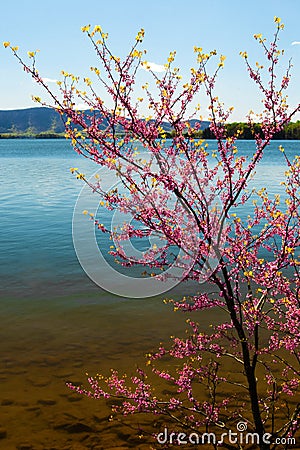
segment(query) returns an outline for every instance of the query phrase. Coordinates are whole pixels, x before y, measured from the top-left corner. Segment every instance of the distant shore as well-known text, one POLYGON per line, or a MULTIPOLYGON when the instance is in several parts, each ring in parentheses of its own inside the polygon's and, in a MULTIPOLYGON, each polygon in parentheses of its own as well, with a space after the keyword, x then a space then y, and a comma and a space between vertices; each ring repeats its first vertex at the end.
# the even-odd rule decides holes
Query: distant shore
POLYGON ((63 133, 41 133, 29 135, 24 133, 25 134, 19 133, 21 134, 11 133, 0 133, 0 139, 65 139, 65 134, 63 133))
MULTIPOLYGON (((0 139, 62 139, 65 135, 65 126, 61 116, 55 109, 46 107, 34 107, 25 109, 11 110, 0 110, 0 139)), ((252 140, 256 136, 263 138, 263 131, 260 123, 252 123, 240 122, 225 123, 226 133, 228 137, 238 136, 240 140, 252 140)), ((210 121, 206 120, 194 119, 184 120, 186 128, 182 131, 188 138, 215 139, 214 133, 210 128, 210 121)), ((272 139, 281 140, 300 140, 300 119, 295 122, 290 122, 274 135, 272 139)), ((164 121, 160 124, 161 128, 161 137, 166 138, 173 138, 176 132, 170 122, 164 121)), ((102 132, 109 126, 109 118, 102 117, 101 122, 102 132)), ((122 127, 120 124, 116 129, 117 134, 122 136, 122 127)), ((87 112, 87 122, 89 122, 89 116, 87 112)), ((97 115, 102 116, 98 110, 97 115)), ((153 123, 154 119, 150 121, 153 123)))
MULTIPOLYGON (((0 139, 66 139, 64 133, 40 133, 31 135, 25 134, 0 133, 0 139)), ((284 141, 289 141, 293 140, 297 141, 300 140, 300 137, 287 137, 277 136, 273 138, 273 140, 284 141)), ((210 136, 195 136, 195 140, 196 139, 215 140, 215 137, 208 135, 210 136)), ((255 141, 253 137, 247 137, 239 136, 238 140, 251 140, 255 141)), ((166 139, 172 139, 172 135, 166 132, 166 139)))

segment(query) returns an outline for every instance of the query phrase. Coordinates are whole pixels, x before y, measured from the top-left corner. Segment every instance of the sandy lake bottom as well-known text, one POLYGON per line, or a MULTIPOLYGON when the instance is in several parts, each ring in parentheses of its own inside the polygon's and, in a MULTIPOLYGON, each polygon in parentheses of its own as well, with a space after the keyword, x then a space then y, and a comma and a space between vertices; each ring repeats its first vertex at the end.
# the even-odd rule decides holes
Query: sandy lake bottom
POLYGON ((121 372, 133 373, 136 366, 144 366, 146 353, 156 349, 161 341, 167 342, 171 334, 182 336, 186 327, 184 316, 173 313, 170 305, 163 304, 162 299, 129 300, 114 298, 105 301, 94 293, 85 297, 81 295, 52 299, 10 299, 2 300, 0 308, 2 320, 0 335, 1 366, 0 371, 0 403, 1 407, 0 450, 59 450, 131 448, 144 449, 151 447, 152 438, 139 439, 137 431, 116 421, 108 422, 111 412, 106 400, 95 401, 74 393, 64 385, 68 380, 77 384, 86 383, 86 373, 93 375, 97 373, 109 374, 112 367, 121 372))

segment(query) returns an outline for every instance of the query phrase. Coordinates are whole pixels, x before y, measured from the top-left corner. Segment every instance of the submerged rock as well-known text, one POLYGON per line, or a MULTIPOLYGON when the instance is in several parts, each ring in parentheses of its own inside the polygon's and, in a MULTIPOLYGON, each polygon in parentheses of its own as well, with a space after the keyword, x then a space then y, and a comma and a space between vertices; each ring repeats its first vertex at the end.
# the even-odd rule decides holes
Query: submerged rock
POLYGON ((45 406, 55 405, 57 403, 56 400, 52 399, 41 399, 37 401, 37 403, 45 406))
POLYGON ((18 444, 16 447, 17 450, 33 450, 33 446, 31 444, 27 443, 22 443, 24 444, 18 444))
POLYGON ((29 383, 30 383, 35 387, 44 387, 50 384, 52 379, 46 376, 35 376, 33 377, 28 377, 27 379, 29 383))
POLYGON ((2 406, 9 406, 14 404, 14 401, 10 399, 3 399, 1 403, 2 406))
POLYGON ((94 432, 95 430, 89 426, 82 422, 74 422, 69 421, 65 422, 62 422, 55 425, 54 424, 54 429, 62 429, 72 434, 79 433, 90 432, 94 432))
POLYGON ((5 428, 0 428, 0 439, 5 439, 7 436, 7 432, 5 428))

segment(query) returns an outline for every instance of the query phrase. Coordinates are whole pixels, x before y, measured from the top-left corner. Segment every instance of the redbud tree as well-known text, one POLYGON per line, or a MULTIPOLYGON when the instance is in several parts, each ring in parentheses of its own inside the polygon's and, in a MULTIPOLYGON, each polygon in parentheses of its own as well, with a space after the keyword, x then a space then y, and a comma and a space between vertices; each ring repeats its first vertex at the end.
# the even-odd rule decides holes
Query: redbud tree
MULTIPOLYGON (((139 32, 126 58, 115 57, 108 45, 108 35, 98 26, 81 28, 90 40, 98 58, 99 65, 91 68, 91 78, 80 79, 73 74, 62 72, 63 80, 58 82, 59 95, 54 93, 36 70, 36 52, 27 52, 32 63, 25 63, 18 53, 18 48, 5 41, 24 68, 50 95, 52 102, 37 101, 58 111, 65 123, 66 134, 77 152, 117 175, 123 188, 106 190, 98 179, 93 185, 76 168, 72 169, 78 177, 89 183, 107 209, 129 213, 134 220, 111 231, 95 219, 95 226, 112 238, 115 245, 111 252, 123 266, 143 265, 150 274, 164 283, 170 276, 168 269, 175 266, 180 272, 180 280, 192 280, 194 284, 206 282, 204 288, 180 300, 170 300, 175 309, 189 314, 187 336, 173 338, 169 346, 160 346, 158 351, 148 355, 147 367, 128 379, 113 370, 109 376, 89 377, 89 387, 70 385, 71 389, 96 399, 107 398, 116 400, 115 410, 125 415, 145 413, 158 417, 174 434, 171 443, 175 444, 180 432, 223 433, 235 428, 238 422, 244 422, 249 432, 255 433, 257 447, 261 449, 287 448, 299 425, 299 353, 300 282, 299 269, 299 179, 300 157, 290 160, 281 146, 277 154, 287 166, 282 182, 284 199, 268 193, 264 187, 248 190, 249 183, 276 133, 280 131, 300 109, 300 104, 290 110, 285 92, 289 85, 291 64, 280 76, 279 63, 283 53, 277 46, 283 25, 275 16, 275 32, 270 44, 260 33, 253 36, 261 47, 266 66, 251 63, 246 52, 241 52, 249 75, 257 87, 262 98, 263 111, 255 116, 250 112, 246 120, 253 131, 254 146, 251 156, 238 155, 238 135, 227 137, 225 124, 229 120, 232 108, 227 110, 215 94, 217 78, 226 58, 213 51, 206 53, 199 47, 195 47, 197 66, 191 69, 190 78, 184 82, 178 68, 174 67, 175 51, 170 54, 162 72, 156 73, 145 59, 146 52, 140 49, 145 30, 139 32), (209 101, 208 111, 211 131, 216 138, 210 146, 196 136, 200 126, 199 108, 194 106, 200 93, 205 93, 209 101), (154 233, 162 244, 152 246, 138 258, 127 258, 124 242, 147 237, 154 233), (192 318, 209 309, 215 311, 215 321, 209 331, 192 318), (149 380, 150 370, 167 384, 170 394, 160 395, 149 380), (141 67, 147 70, 152 81, 141 86, 138 81, 141 67), (76 110, 74 105, 79 102, 84 103, 89 110, 76 110), (252 213, 246 217, 240 212, 250 204, 252 213), (165 128, 167 122, 172 132, 168 140, 165 128), (260 122, 261 132, 255 132, 254 122, 260 122), (137 142, 145 151, 139 154, 137 142), (103 101, 104 93, 111 101, 103 101)), ((231 442, 222 444, 228 448, 247 448, 247 443, 231 442)))

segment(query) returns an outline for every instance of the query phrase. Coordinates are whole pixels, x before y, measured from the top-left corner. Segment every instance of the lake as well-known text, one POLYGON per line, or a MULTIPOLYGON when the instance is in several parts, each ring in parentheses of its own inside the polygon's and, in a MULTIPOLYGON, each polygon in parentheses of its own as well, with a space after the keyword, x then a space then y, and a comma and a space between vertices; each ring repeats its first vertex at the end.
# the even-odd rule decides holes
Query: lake
MULTIPOLYGON (((70 171, 70 167, 77 167, 88 176, 93 174, 97 168, 94 163, 78 156, 66 140, 20 140, 0 140, 0 180, 1 186, 0 209, 0 273, 1 313, 0 346, 3 364, 0 371, 2 424, 5 437, 0 440, 0 449, 10 450, 29 443, 35 449, 94 448, 91 439, 103 446, 98 448, 110 448, 109 442, 118 435, 118 445, 129 445, 121 424, 113 430, 106 425, 109 409, 105 405, 75 396, 65 386, 65 381, 85 381, 85 373, 107 372, 111 367, 127 370, 143 362, 144 354, 156 348, 160 341, 166 341, 171 334, 182 334, 186 326, 184 317, 176 315, 161 301, 165 296, 194 292, 195 286, 178 286, 174 291, 151 298, 136 299, 113 295, 101 289, 90 280, 78 262, 72 240, 72 215, 82 184, 70 171), (84 434, 70 432, 75 423, 88 423, 92 431, 84 434), (82 443, 83 436, 88 435, 86 442, 82 443)), ((252 185, 265 186, 272 195, 281 191, 280 182, 284 169, 282 153, 277 150, 281 143, 290 157, 299 153, 299 141, 276 141, 268 147, 252 185)), ((240 154, 250 154, 253 148, 253 141, 239 141, 238 146, 240 154)), ((128 448, 149 448, 133 441, 128 448)), ((208 312, 206 317, 207 325, 211 317, 208 312)))
MULTIPOLYGON (((72 241, 72 217, 75 204, 83 184, 69 171, 70 167, 77 167, 89 177, 97 170, 96 164, 77 155, 66 140, 17 140, 0 140, 0 177, 1 186, 0 209, 1 213, 0 232, 0 259, 1 295, 5 297, 38 297, 48 298, 54 295, 66 295, 84 292, 99 292, 83 271, 77 260, 72 241)), ((266 186, 270 193, 274 194, 280 192, 280 181, 284 170, 282 153, 278 151, 278 146, 282 143, 289 157, 299 153, 299 143, 295 141, 273 142, 267 149, 253 184, 257 186, 266 186)), ((253 141, 239 141, 240 154, 249 154, 253 148, 253 141)))

